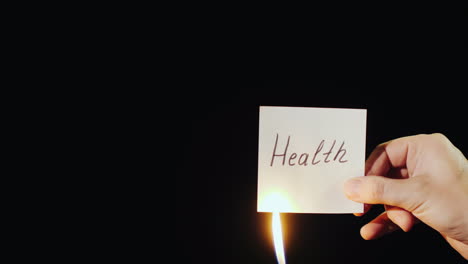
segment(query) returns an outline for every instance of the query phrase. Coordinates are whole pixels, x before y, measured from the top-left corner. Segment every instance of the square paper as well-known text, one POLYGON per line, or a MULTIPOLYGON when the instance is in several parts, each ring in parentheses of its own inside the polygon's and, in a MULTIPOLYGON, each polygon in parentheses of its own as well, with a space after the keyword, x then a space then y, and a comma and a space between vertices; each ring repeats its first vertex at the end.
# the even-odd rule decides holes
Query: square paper
POLYGON ((323 213, 354 213, 363 212, 363 205, 347 199, 343 192, 343 183, 350 178, 364 175, 365 156, 366 120, 366 109, 313 108, 297 107, 274 107, 260 106, 259 131, 258 190, 258 201, 257 208, 258 212, 323 213))

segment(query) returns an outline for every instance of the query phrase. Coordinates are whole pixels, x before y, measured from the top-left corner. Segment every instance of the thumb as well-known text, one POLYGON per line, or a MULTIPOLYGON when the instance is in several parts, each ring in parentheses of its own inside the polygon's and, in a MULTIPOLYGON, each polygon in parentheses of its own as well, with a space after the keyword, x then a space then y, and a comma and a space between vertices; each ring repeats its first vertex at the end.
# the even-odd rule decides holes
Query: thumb
POLYGON ((380 176, 366 176, 364 177, 359 177, 353 178, 347 181, 344 186, 344 190, 347 197, 352 200, 358 202, 370 204, 383 204, 395 206, 402 208, 411 212, 418 207, 422 200, 421 198, 420 191, 415 184, 415 178, 403 179, 392 179, 380 176))

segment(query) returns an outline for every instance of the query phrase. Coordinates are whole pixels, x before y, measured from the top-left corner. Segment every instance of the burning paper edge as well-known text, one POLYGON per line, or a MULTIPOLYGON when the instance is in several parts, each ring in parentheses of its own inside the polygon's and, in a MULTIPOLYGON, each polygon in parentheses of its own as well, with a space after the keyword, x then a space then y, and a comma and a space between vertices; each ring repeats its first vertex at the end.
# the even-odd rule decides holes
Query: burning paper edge
POLYGON ((279 264, 286 264, 285 258, 284 247, 282 230, 280 214, 278 211, 272 213, 272 227, 274 243, 275 250, 278 263, 279 264))

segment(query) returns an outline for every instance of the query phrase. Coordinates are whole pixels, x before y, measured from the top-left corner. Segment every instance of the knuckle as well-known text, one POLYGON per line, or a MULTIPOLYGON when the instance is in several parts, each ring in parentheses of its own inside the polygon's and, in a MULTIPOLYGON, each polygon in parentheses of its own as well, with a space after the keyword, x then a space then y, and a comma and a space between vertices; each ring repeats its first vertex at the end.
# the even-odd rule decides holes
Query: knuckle
POLYGON ((448 139, 444 134, 440 133, 434 133, 429 135, 432 140, 439 142, 444 142, 448 141, 448 139))
POLYGON ((444 134, 438 133, 433 133, 435 134, 428 135, 427 139, 425 142, 432 147, 433 150, 438 153, 445 153, 453 146, 450 141, 444 134))

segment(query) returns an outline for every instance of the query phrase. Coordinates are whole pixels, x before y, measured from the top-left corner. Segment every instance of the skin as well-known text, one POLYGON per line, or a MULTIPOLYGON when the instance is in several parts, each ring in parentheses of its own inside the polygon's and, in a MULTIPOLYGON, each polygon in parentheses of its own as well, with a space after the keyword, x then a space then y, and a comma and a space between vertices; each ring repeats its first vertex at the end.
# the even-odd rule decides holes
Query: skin
POLYGON ((384 204, 386 211, 361 228, 361 236, 367 240, 375 239, 400 228, 406 232, 410 230, 415 223, 422 221, 439 232, 455 250, 459 252, 464 258, 468 259, 468 162, 464 155, 443 134, 433 134, 429 135, 421 135, 399 138, 379 145, 372 153, 366 162, 366 176, 350 179, 345 183, 344 190, 347 197, 353 201, 365 203, 365 213, 369 210, 372 204, 384 204))

